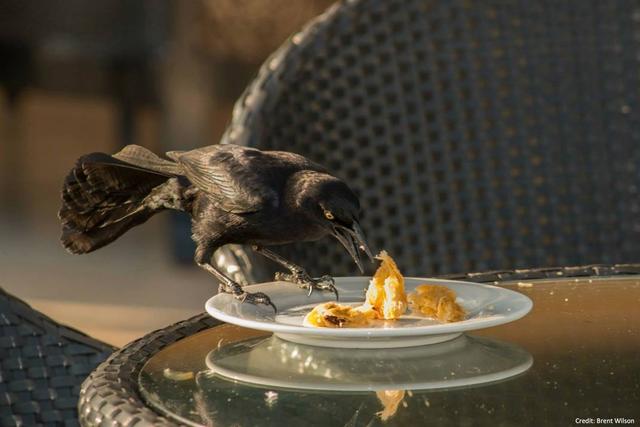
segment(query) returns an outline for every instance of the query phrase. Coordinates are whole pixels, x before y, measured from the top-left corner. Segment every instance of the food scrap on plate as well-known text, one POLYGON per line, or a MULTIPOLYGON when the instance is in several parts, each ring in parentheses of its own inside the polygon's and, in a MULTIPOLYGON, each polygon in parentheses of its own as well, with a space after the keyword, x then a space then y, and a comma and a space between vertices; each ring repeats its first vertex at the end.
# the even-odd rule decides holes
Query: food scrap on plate
POLYGON ((430 317, 436 318, 443 322, 453 322, 463 320, 465 315, 464 310, 455 302, 456 296, 454 291, 444 286, 436 285, 420 285, 416 287, 416 292, 410 293, 408 297, 409 304, 414 314, 419 314, 430 317))
POLYGON ((328 302, 316 306, 305 318, 303 323, 305 326, 324 327, 365 327, 369 325, 371 320, 376 319, 376 313, 372 310, 364 306, 354 307, 347 305, 338 304, 337 302, 328 302))
POLYGON ((404 288, 404 279, 393 259, 383 250, 376 258, 381 260, 381 264, 374 275, 366 292, 364 308, 365 306, 376 312, 378 319, 391 320, 399 318, 406 312, 408 303, 404 288))
POLYGON ((373 322, 383 320, 395 320, 404 315, 410 306, 412 314, 435 318, 443 322, 459 321, 464 319, 464 311, 455 301, 456 297, 455 292, 443 286, 431 285, 421 285, 416 288, 416 292, 406 295, 404 287, 404 279, 393 259, 383 250, 376 258, 380 260, 381 264, 372 278, 366 291, 364 304, 356 307, 335 302, 329 302, 318 305, 304 318, 304 326, 341 328, 348 327, 363 327, 370 326, 373 322))

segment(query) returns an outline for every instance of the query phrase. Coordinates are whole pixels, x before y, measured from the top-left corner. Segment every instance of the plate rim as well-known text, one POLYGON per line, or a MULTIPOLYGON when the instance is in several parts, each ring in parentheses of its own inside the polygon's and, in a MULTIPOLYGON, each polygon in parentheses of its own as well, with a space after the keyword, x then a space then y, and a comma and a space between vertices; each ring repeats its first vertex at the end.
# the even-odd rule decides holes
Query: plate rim
MULTIPOLYGON (((404 279, 444 283, 468 286, 480 286, 484 288, 492 289, 499 293, 505 293, 522 299, 524 306, 520 309, 501 316, 466 320, 450 323, 399 328, 311 328, 295 325, 291 325, 248 319, 243 319, 220 310, 213 306, 214 299, 223 297, 227 298, 227 294, 217 294, 208 299, 205 304, 205 308, 208 314, 221 321, 243 327, 277 333, 282 333, 296 335, 311 335, 316 337, 362 339, 400 337, 422 335, 435 335, 469 331, 496 326, 516 321, 528 314, 533 306, 533 302, 528 296, 516 291, 488 284, 473 282, 411 276, 404 279)), ((274 281, 245 286, 245 290, 249 291, 258 286, 279 283, 274 281)), ((341 276, 334 279, 367 279, 367 276, 341 276)))

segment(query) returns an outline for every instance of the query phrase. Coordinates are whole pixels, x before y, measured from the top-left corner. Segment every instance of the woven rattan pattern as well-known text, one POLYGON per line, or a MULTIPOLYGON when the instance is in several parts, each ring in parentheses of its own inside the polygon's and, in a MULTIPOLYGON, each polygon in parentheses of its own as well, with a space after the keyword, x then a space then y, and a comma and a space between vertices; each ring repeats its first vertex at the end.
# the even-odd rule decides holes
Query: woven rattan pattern
MULTIPOLYGON (((137 380, 143 365, 157 352, 175 342, 220 323, 205 313, 152 333, 132 343, 115 353, 89 376, 82 386, 79 408, 81 424, 85 426, 154 426, 175 425, 173 421, 156 413, 147 406, 140 396, 137 380)), ((496 283, 511 281, 569 277, 629 275, 640 274, 640 264, 610 266, 598 265, 578 267, 533 269, 462 274, 448 277, 466 281, 496 283)), ((491 419, 497 419, 495 415, 491 419)))
POLYGON ((97 365, 105 360, 115 349, 108 345, 93 339, 75 330, 58 324, 0 288, 0 426, 54 425, 77 425, 77 402, 81 383, 97 365))
MULTIPOLYGON (((363 227, 374 249, 387 249, 410 276, 463 271, 596 263, 633 262, 640 259, 640 200, 637 195, 640 184, 640 4, 635 1, 502 1, 358 0, 339 3, 293 38, 270 58, 238 104, 223 142, 295 151, 324 164, 358 191, 365 211, 363 227)), ((338 244, 323 242, 282 248, 282 253, 316 273, 353 274, 356 268, 338 244)))
POLYGON ((205 313, 151 333, 127 346, 115 353, 89 376, 82 385, 78 410, 81 424, 87 426, 135 427, 175 425, 171 421, 147 407, 140 396, 137 382, 140 370, 148 359, 165 347, 179 340, 221 323, 205 313))

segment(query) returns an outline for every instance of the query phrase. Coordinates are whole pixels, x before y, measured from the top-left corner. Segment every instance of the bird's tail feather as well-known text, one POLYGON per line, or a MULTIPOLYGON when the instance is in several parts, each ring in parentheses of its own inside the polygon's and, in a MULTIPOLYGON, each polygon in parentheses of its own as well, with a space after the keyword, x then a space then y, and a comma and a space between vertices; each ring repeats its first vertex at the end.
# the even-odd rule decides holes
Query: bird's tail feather
MULTIPOLYGON (((92 153, 79 158, 75 166, 66 177, 62 191, 62 205, 58 215, 62 222, 62 243, 67 250, 73 253, 87 253, 97 249, 111 242, 136 225, 143 223, 160 210, 158 206, 154 207, 144 202, 146 197, 156 188, 172 178, 170 171, 171 166, 168 161, 156 158, 169 164, 156 163, 165 169, 153 171, 142 166, 127 162, 104 153, 92 153)), ((142 159, 148 162, 156 160, 142 159)))

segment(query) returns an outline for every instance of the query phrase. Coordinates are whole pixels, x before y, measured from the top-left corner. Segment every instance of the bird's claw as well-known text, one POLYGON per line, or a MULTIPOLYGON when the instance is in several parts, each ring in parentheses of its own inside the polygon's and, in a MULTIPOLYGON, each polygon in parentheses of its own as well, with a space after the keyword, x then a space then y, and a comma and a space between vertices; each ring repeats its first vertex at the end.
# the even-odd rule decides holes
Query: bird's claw
POLYGON ((247 302, 256 305, 262 304, 271 306, 274 310, 275 313, 277 313, 277 307, 275 306, 267 295, 261 292, 253 293, 249 293, 244 291, 241 286, 235 283, 228 284, 226 285, 221 283, 219 286, 219 293, 231 293, 234 297, 242 302, 247 302))
MULTIPOLYGON (((311 279, 316 283, 315 289, 326 291, 331 291, 336 296, 336 300, 340 299, 339 298, 338 290, 335 286, 335 280, 330 275, 324 275, 319 278, 311 279)), ((310 286, 309 295, 310 296, 314 288, 313 286, 310 286)))
POLYGON ((311 296, 314 290, 330 291, 335 294, 336 300, 340 299, 339 298, 338 290, 335 286, 335 281, 331 276, 327 275, 317 278, 312 278, 305 272, 297 272, 291 273, 277 272, 275 275, 275 280, 280 281, 287 281, 299 285, 301 288, 308 289, 308 296, 311 296))
POLYGON ((242 292, 244 293, 235 294, 234 297, 242 302, 247 302, 256 305, 262 304, 267 305, 272 307, 275 313, 278 312, 277 308, 266 294, 259 292, 254 293, 242 292))

